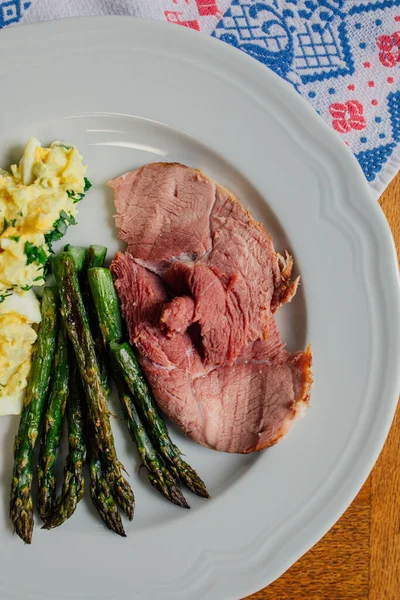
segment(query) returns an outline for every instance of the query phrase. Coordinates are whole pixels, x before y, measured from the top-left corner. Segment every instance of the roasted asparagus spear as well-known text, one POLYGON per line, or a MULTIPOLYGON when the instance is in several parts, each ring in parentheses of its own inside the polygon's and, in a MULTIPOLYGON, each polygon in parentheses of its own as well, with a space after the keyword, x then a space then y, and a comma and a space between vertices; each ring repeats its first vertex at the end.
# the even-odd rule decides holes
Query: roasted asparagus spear
POLYGON ((69 452, 66 460, 64 472, 64 479, 61 494, 57 499, 52 511, 48 516, 44 524, 44 529, 51 529, 59 526, 72 516, 79 502, 82 498, 84 493, 84 482, 83 469, 86 458, 86 447, 84 437, 84 427, 82 398, 83 394, 81 393, 78 369, 74 363, 70 370, 69 391, 69 395, 66 406, 68 429, 68 438, 69 452))
MULTIPOLYGON (((189 508, 178 483, 168 471, 153 445, 141 421, 133 399, 125 383, 123 376, 118 367, 116 367, 114 374, 125 421, 127 425, 132 438, 136 445, 143 464, 146 467, 151 484, 170 501, 182 507, 189 508)), ((89 281, 104 345, 108 347, 110 342, 122 339, 123 331, 118 299, 110 271, 103 268, 93 268, 88 271, 89 281)))
MULTIPOLYGON (((171 440, 166 426, 159 412, 139 366, 133 351, 128 343, 119 344, 123 335, 118 299, 113 283, 111 274, 108 269, 94 268, 88 271, 89 281, 104 343, 109 345, 112 354, 128 386, 130 393, 139 406, 153 442, 157 447, 160 454, 177 480, 181 480, 194 492, 203 497, 209 497, 205 486, 197 473, 182 459, 180 451, 171 440)), ((149 476, 153 485, 157 470, 156 465, 153 460, 156 453, 149 450, 154 450, 145 430, 139 419, 133 424, 134 419, 139 417, 132 400, 128 400, 126 392, 119 382, 120 395, 125 417, 131 432, 135 438, 139 431, 142 436, 138 443, 138 449, 148 448, 149 452, 144 463, 156 470, 149 470, 149 476)), ((160 487, 156 486, 160 491, 165 488, 164 483, 159 482, 160 487)), ((173 492, 173 497, 177 499, 175 495, 177 488, 173 492)), ((178 503, 184 506, 180 499, 178 503)), ((119 378, 117 374, 117 384, 119 378)))
POLYGON ((74 260, 76 271, 80 274, 87 264, 88 250, 87 248, 78 246, 72 246, 69 244, 64 247, 65 252, 68 250, 74 260))
POLYGON ((182 458, 179 448, 172 442, 164 421, 158 411, 155 401, 145 380, 131 346, 126 342, 120 343, 111 341, 110 348, 112 355, 124 376, 126 384, 138 403, 151 436, 160 453, 174 476, 180 479, 194 493, 202 497, 210 498, 205 485, 196 471, 189 466, 182 458))
POLYGON ((60 292, 63 319, 74 349, 76 359, 85 393, 89 416, 93 426, 94 438, 97 448, 102 454, 104 473, 113 491, 114 496, 119 505, 129 518, 133 519, 134 505, 134 496, 131 488, 122 473, 123 467, 117 457, 107 404, 107 399, 102 382, 93 339, 79 286, 78 279, 73 258, 67 250, 52 259, 53 270, 60 292))
POLYGON ((79 280, 83 299, 87 314, 90 328, 93 337, 97 359, 98 360, 103 387, 107 396, 109 396, 111 391, 109 370, 107 364, 107 357, 103 343, 98 321, 95 313, 88 278, 88 269, 95 267, 102 267, 107 254, 107 248, 103 246, 95 245, 88 247, 85 265, 80 274, 79 280))
POLYGON ((115 375, 115 379, 123 412, 124 418, 129 430, 132 440, 136 443, 137 449, 143 465, 147 471, 150 483, 167 499, 181 507, 190 508, 180 488, 178 481, 175 480, 163 463, 161 458, 155 449, 141 421, 134 402, 120 371, 116 371, 115 375))
POLYGON ((53 507, 56 497, 56 484, 54 470, 60 439, 62 422, 68 395, 69 379, 68 347, 65 330, 62 326, 58 332, 56 348, 52 386, 48 400, 44 418, 44 429, 42 434, 38 464, 38 512, 43 521, 47 519, 53 507))
POLYGON ((35 345, 30 376, 21 417, 18 434, 15 439, 14 454, 14 466, 11 489, 10 504, 10 515, 15 531, 27 544, 31 543, 33 528, 33 503, 31 494, 33 453, 37 438, 49 385, 55 350, 57 333, 58 317, 58 296, 55 288, 44 288, 41 306, 42 319, 35 345))
POLYGON ((95 443, 89 425, 88 430, 88 460, 87 458, 90 480, 90 484, 89 489, 92 501, 101 518, 109 529, 113 531, 122 537, 126 537, 118 507, 112 492, 109 482, 104 476, 101 458, 101 454, 95 443))

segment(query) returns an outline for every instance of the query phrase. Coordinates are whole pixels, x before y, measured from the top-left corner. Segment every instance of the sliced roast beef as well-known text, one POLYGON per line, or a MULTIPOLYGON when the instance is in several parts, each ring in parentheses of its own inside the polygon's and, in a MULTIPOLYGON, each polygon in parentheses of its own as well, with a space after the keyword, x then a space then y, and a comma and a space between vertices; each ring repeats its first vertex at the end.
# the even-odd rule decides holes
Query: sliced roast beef
POLYGON ((141 364, 161 409, 197 442, 222 451, 246 453, 261 449, 277 442, 308 403, 312 379, 310 349, 292 355, 285 350, 275 323, 274 312, 293 297, 299 280, 291 281, 293 260, 286 252, 283 257, 275 252, 271 238, 260 223, 255 222, 233 194, 198 171, 178 164, 153 163, 110 182, 115 191, 116 221, 122 239, 128 243, 128 254, 117 253, 111 266, 131 341, 137 347, 141 364))
POLYGON ((190 296, 177 296, 170 302, 164 305, 163 311, 161 317, 161 325, 165 327, 166 331, 170 334, 177 333, 184 333, 188 328, 194 322, 195 306, 193 298, 190 296))
POLYGON ((115 179, 110 184, 115 192, 116 222, 121 238, 128 243, 128 250, 143 266, 162 276, 176 294, 183 295, 182 284, 195 301, 195 319, 200 325, 206 361, 210 364, 224 364, 228 359, 231 363, 250 342, 268 337, 268 323, 271 312, 294 295, 299 280, 290 283, 293 262, 289 254, 284 258, 275 252, 271 238, 262 225, 256 222, 231 192, 196 170, 177 164, 153 163, 115 179))
POLYGON ((270 334, 267 340, 259 340, 249 345, 233 364, 213 366, 205 363, 189 330, 185 332, 164 331, 159 317, 176 302, 188 297, 177 297, 170 302, 166 288, 162 293, 162 283, 160 277, 136 263, 131 255, 118 253, 113 261, 112 268, 123 313, 128 324, 130 340, 138 349, 141 364, 160 407, 186 434, 199 443, 221 451, 244 453, 255 451, 276 443, 287 431, 295 419, 308 404, 311 381, 311 354, 309 350, 291 355, 284 350, 273 317, 270 322, 270 334), (141 301, 145 308, 139 312, 136 307, 141 301), (147 315, 146 319, 140 319, 138 315, 147 315))
POLYGON ((210 217, 215 200, 215 185, 198 171, 185 169, 178 165, 170 165, 166 163, 157 163, 126 174, 110 182, 116 193, 115 199, 117 211, 116 224, 121 239, 127 242, 129 252, 139 259, 154 264, 155 268, 160 268, 171 261, 171 257, 186 256, 194 259, 202 256, 211 250, 210 217))

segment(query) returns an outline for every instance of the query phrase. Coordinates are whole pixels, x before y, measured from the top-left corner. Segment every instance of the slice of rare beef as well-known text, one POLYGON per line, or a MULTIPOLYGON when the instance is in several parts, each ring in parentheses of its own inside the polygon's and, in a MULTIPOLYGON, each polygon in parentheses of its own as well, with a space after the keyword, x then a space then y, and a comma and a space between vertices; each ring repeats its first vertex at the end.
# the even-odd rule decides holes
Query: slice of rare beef
POLYGON ((287 252, 282 255, 275 252, 271 238, 262 225, 254 220, 232 193, 197 170, 177 164, 152 163, 109 182, 115 192, 116 222, 121 238, 128 243, 128 254, 117 253, 111 267, 131 341, 138 349, 140 361, 160 408, 194 440, 217 450, 245 453, 261 449, 277 442, 308 404, 312 380, 310 348, 292 355, 285 350, 275 323, 274 313, 295 294, 299 279, 292 280, 293 259, 287 252))
POLYGON ((217 450, 241 453, 256 451, 276 443, 288 430, 293 422, 308 404, 312 379, 310 349, 292 355, 284 350, 274 318, 270 318, 268 339, 260 339, 249 344, 234 361, 214 365, 204 360, 195 343, 189 327, 186 331, 177 331, 174 323, 179 322, 179 311, 174 317, 175 303, 181 304, 182 312, 189 315, 187 323, 192 322, 193 307, 188 296, 177 296, 171 300, 171 289, 163 284, 161 277, 140 264, 129 254, 117 253, 111 266, 123 313, 128 325, 130 340, 137 347, 141 364, 160 408, 193 440, 217 450))
POLYGON ((137 263, 158 274, 169 286, 173 295, 190 295, 194 301, 194 320, 200 328, 205 362, 209 365, 223 365, 227 362, 232 363, 251 342, 267 338, 271 314, 283 303, 291 299, 297 289, 298 279, 291 282, 293 261, 289 255, 281 256, 275 252, 271 237, 260 223, 256 222, 232 193, 197 170, 177 164, 152 163, 109 182, 115 193, 116 222, 121 238, 128 243, 128 250, 135 258, 137 263))

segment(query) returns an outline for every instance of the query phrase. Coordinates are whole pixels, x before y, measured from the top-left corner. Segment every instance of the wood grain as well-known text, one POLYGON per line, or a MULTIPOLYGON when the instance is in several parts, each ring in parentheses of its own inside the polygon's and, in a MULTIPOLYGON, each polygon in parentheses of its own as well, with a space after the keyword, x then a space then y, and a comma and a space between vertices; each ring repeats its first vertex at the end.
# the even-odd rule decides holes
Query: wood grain
MULTIPOLYGON (((399 404, 390 433, 383 450, 370 476, 351 506, 325 537, 273 584, 248 598, 248 600, 400 600, 400 408, 399 404)), ((400 175, 399 173, 381 197, 380 202, 391 227, 397 248, 398 257, 400 257, 400 175)))

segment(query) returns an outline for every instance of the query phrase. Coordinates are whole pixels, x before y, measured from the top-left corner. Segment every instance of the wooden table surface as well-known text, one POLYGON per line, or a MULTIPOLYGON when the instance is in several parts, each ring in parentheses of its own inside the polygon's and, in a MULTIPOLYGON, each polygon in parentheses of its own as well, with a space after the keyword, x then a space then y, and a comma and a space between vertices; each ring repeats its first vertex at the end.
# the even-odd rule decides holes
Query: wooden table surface
MULTIPOLYGON (((279 579, 263 590, 251 596, 246 600, 400 600, 400 403, 391 430, 383 450, 371 474, 351 506, 324 538, 318 543, 279 579)), ((391 226, 400 261, 400 173, 381 196, 380 203, 391 226)))

